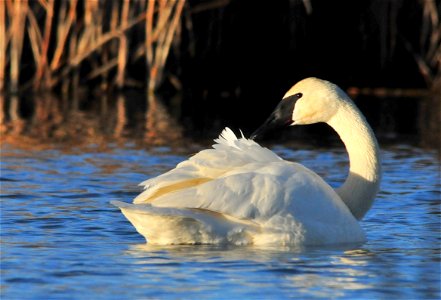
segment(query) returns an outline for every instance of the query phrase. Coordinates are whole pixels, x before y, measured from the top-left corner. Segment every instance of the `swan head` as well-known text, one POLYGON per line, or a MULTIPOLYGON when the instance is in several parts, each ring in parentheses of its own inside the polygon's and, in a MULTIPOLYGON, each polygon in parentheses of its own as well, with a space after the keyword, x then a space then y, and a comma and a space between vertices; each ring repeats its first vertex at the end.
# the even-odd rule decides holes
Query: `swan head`
POLYGON ((251 135, 251 140, 267 131, 273 129, 280 127, 284 127, 292 125, 304 125, 322 122, 328 122, 343 103, 348 101, 346 94, 336 85, 328 81, 312 77, 300 81, 290 88, 276 108, 264 124, 260 127, 251 135))

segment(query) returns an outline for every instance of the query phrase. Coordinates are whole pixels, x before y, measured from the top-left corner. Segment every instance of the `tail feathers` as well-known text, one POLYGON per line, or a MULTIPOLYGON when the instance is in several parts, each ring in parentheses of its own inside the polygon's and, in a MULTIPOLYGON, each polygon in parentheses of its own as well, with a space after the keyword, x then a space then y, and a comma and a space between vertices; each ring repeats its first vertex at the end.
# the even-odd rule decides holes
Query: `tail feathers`
POLYGON ((216 144, 212 146, 216 149, 218 149, 224 146, 232 147, 241 150, 246 150, 250 147, 258 146, 259 147, 257 143, 253 140, 246 138, 241 130, 239 130, 241 135, 239 139, 235 134, 230 128, 226 127, 225 128, 221 133, 218 138, 214 140, 216 144))
POLYGON ((197 209, 182 209, 162 207, 156 207, 149 204, 133 204, 117 201, 110 202, 119 208, 140 234, 144 236, 149 243, 165 245, 168 244, 231 244, 242 245, 253 244, 252 233, 258 230, 257 225, 249 221, 238 220, 215 212, 197 209))
POLYGON ((214 140, 217 144, 222 144, 228 146, 235 147, 233 148, 238 148, 236 144, 235 146, 235 141, 237 141, 237 137, 233 131, 230 128, 226 127, 221 133, 218 138, 214 140))

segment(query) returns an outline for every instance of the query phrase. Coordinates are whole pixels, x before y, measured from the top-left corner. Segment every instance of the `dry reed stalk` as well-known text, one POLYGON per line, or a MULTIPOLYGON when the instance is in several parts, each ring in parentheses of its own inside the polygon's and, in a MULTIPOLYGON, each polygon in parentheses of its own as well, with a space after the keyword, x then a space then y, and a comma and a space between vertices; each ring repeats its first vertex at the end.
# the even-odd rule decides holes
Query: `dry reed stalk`
MULTIPOLYGON (((103 34, 102 31, 102 27, 98 25, 99 21, 99 18, 91 18, 92 15, 97 15, 97 12, 93 12, 97 7, 96 5, 92 4, 86 7, 87 12, 85 19, 89 22, 84 32, 80 34, 73 32, 70 41, 70 48, 68 61, 61 72, 60 76, 54 79, 52 85, 55 85, 60 79, 66 77, 73 69, 75 73, 78 72, 78 68, 83 61, 91 57, 94 52, 101 51, 101 57, 103 52, 118 53, 118 49, 113 48, 112 40, 117 39, 128 30, 145 19, 145 14, 141 14, 133 20, 127 22, 125 26, 118 26, 118 9, 117 5, 113 6, 110 27, 110 31, 103 34), (110 43, 107 48, 103 48, 106 43, 110 43)), ((91 61, 96 67, 86 78, 93 78, 99 75, 105 75, 112 68, 117 65, 113 59, 112 59, 104 64, 91 61)))
POLYGON ((441 89, 441 28, 440 13, 436 5, 435 0, 430 1, 424 1, 423 3, 424 13, 423 18, 425 23, 430 23, 431 30, 427 38, 429 45, 424 57, 426 62, 431 66, 432 71, 432 84, 435 89, 441 89))
MULTIPOLYGON (((124 85, 125 67, 126 68, 128 53, 127 54, 128 48, 128 43, 126 33, 122 31, 119 41, 118 62, 118 67, 117 72, 116 83, 119 88, 122 88, 124 85)), ((127 1, 123 1, 123 6, 121 15, 120 26, 122 28, 126 27, 128 23, 128 18, 129 12, 130 2, 126 0, 127 1)))
MULTIPOLYGON (((73 105, 74 109, 78 107, 74 105, 78 103, 77 100, 78 96, 77 93, 77 89, 75 84, 78 82, 79 74, 78 66, 73 66, 70 68, 65 67, 63 71, 65 72, 64 74, 61 78, 67 79, 68 83, 64 83, 67 85, 72 89, 73 105), (66 75, 72 71, 72 75, 69 77, 66 75)), ((69 57, 68 61, 71 62, 76 52, 74 51, 77 49, 78 41, 78 26, 75 31, 70 40, 69 47, 69 57)))
POLYGON ((98 67, 92 70, 86 77, 88 80, 93 79, 99 76, 107 77, 107 73, 112 69, 117 66, 118 66, 119 60, 118 62, 118 57, 117 57, 110 60, 106 61, 107 62, 98 67))
POLYGON ((69 62, 71 66, 78 66, 81 62, 106 43, 113 39, 118 38, 124 32, 145 19, 145 14, 140 15, 132 21, 128 22, 126 26, 121 28, 121 27, 111 32, 108 32, 102 35, 96 40, 95 40, 93 44, 85 48, 81 46, 81 49, 77 50, 73 57, 71 58, 69 62))
MULTIPOLYGON (((93 71, 89 74, 90 78, 101 75, 101 87, 104 91, 109 85, 109 71, 114 67, 118 66, 118 57, 113 58, 111 59, 112 56, 117 56, 118 50, 118 44, 116 40, 108 42, 107 47, 101 47, 102 59, 102 67, 98 68, 99 69, 93 71)), ((112 2, 111 7, 110 32, 114 31, 118 26, 118 22, 119 6, 118 2, 112 2)), ((103 30, 100 34, 103 35, 103 30)))
POLYGON ((41 46, 43 37, 42 39, 41 33, 38 26, 38 22, 32 10, 28 10, 28 15, 29 24, 27 28, 28 34, 30 41, 32 52, 34 56, 34 60, 37 68, 41 68, 39 66, 40 62, 39 58, 41 57, 41 49, 40 44, 41 46))
POLYGON ((53 58, 51 64, 50 68, 52 72, 56 71, 60 65, 61 58, 65 49, 66 42, 72 26, 76 17, 76 11, 78 0, 72 0, 68 2, 69 4, 69 12, 67 13, 67 17, 65 17, 66 13, 65 12, 67 9, 66 5, 66 1, 61 2, 61 14, 57 32, 57 43, 53 58))
MULTIPOLYGON (((99 15, 99 1, 84 1, 84 18, 83 20, 84 24, 78 32, 77 37, 77 47, 73 49, 76 55, 84 53, 90 48, 95 45, 100 36, 100 27, 97 23, 96 17, 95 16, 99 15)), ((93 58, 92 55, 88 55, 84 58, 93 58)), ((89 61, 93 64, 93 60, 89 61)), ((99 50, 98 48, 94 50, 99 50)))
POLYGON ((155 1, 147 1, 146 21, 145 32, 145 40, 146 54, 147 68, 151 68, 153 64, 153 41, 152 37, 153 27, 153 18, 155 5, 155 1))
POLYGON ((42 41, 39 61, 40 61, 37 68, 34 82, 34 88, 40 88, 42 84, 40 83, 44 75, 45 77, 45 83, 51 82, 50 77, 51 77, 50 70, 48 62, 48 53, 51 36, 52 23, 53 19, 54 0, 47 0, 44 6, 46 11, 46 18, 44 30, 44 36, 42 41))
POLYGON ((123 0, 119 3, 108 1, 73 0, 63 1, 56 5, 55 0, 0 0, 0 38, 0 90, 4 88, 6 80, 5 68, 9 58, 11 90, 18 91, 20 74, 21 56, 24 40, 29 43, 35 66, 35 73, 30 81, 19 88, 41 88, 52 89, 63 79, 63 90, 67 90, 68 82, 79 82, 79 67, 87 60, 92 70, 86 78, 90 79, 99 76, 106 80, 111 69, 117 67, 115 83, 120 88, 133 82, 126 76, 126 70, 129 60, 129 35, 127 31, 145 20, 146 41, 135 53, 135 60, 139 54, 146 56, 149 78, 149 90, 155 90, 162 80, 164 68, 175 36, 180 33, 180 22, 185 0, 141 0, 134 2, 123 0), (110 8, 110 21, 105 15, 110 8), (78 15, 79 10, 83 10, 83 15, 78 15), (8 36, 11 42, 8 50, 8 36), (25 29, 29 39, 25 39, 25 29), (5 27, 10 23, 9 30, 5 27), (141 13, 135 15, 140 9, 141 13))
POLYGON ((172 13, 173 7, 174 2, 157 1, 159 2, 158 17, 157 23, 152 34, 152 38, 153 40, 157 40, 159 38, 159 34, 164 30, 166 30, 166 28, 170 23, 170 17, 172 13))
POLYGON ((12 4, 10 12, 11 20, 11 31, 12 29, 10 52, 10 80, 11 92, 15 93, 18 92, 20 69, 20 63, 23 44, 25 25, 25 17, 27 13, 28 7, 28 0, 12 0, 12 4))
POLYGON ((185 1, 181 0, 182 1, 177 1, 176 7, 174 13, 174 15, 169 26, 162 48, 163 49, 160 53, 160 60, 159 62, 162 67, 161 70, 161 78, 164 65, 168 56, 173 38, 177 30, 182 12, 183 6, 184 8, 185 1))
POLYGON ((154 5, 150 4, 147 9, 146 34, 146 54, 149 71, 148 82, 148 89, 149 93, 154 92, 162 80, 163 72, 170 48, 173 37, 176 32, 185 2, 184 0, 172 1, 159 1, 158 3, 158 7, 155 27, 153 27, 153 19, 154 5))
MULTIPOLYGON (((198 13, 205 11, 219 8, 224 7, 230 3, 232 1, 230 0, 215 0, 213 1, 207 1, 197 4, 191 9, 191 13, 195 14, 198 13)), ((309 0, 304 0, 306 6, 307 3, 309 3, 309 0)))
POLYGON ((95 34, 96 31, 95 28, 96 27, 95 22, 94 15, 98 13, 97 11, 98 7, 98 1, 85 1, 84 6, 85 4, 84 10, 85 8, 84 15, 84 23, 83 30, 78 36, 78 44, 76 49, 76 53, 82 53, 89 48, 93 46, 98 38, 95 34))
MULTIPOLYGON (((6 24, 6 11, 5 13, 6 6, 6 2, 2 1, 0 1, 0 93, 2 93, 4 89, 5 80, 6 56, 7 45, 6 24)), ((3 123, 1 119, 0 118, 0 125, 1 127, 3 123)), ((1 106, 3 102, 3 99, 0 104, 1 106)), ((1 112, 3 112, 2 108, 0 107, 1 112)))
POLYGON ((428 87, 434 90, 438 90, 441 89, 441 24, 438 11, 435 0, 421 0, 421 3, 423 11, 421 31, 420 38, 420 48, 418 52, 407 39, 403 38, 404 44, 407 49, 413 56, 418 66, 420 73, 424 79, 428 87))
MULTIPOLYGON (((38 22, 32 10, 28 10, 28 17, 29 23, 27 27, 27 30, 29 38, 35 65, 38 70, 41 63, 40 57, 41 59, 41 51, 42 39, 41 33, 38 26, 38 22)), ((26 89, 31 86, 36 87, 35 83, 37 82, 34 76, 28 83, 20 87, 26 89)))
POLYGON ((423 9, 423 23, 420 40, 421 47, 419 48, 424 49, 425 39, 429 39, 429 46, 425 56, 426 60, 432 63, 436 63, 436 52, 441 50, 441 26, 439 13, 436 5, 435 1, 422 1, 423 9))
POLYGON ((95 22, 96 13, 98 12, 99 2, 97 1, 86 1, 84 2, 85 8, 85 14, 84 20, 86 27, 89 26, 93 26, 95 22))
MULTIPOLYGON (((118 26, 118 20, 119 10, 118 3, 115 2, 112 9, 112 13, 110 23, 110 32, 113 32, 117 30, 118 26)), ((118 49, 117 48, 117 42, 115 41, 111 42, 110 41, 110 45, 109 49, 113 54, 117 53, 118 49)))

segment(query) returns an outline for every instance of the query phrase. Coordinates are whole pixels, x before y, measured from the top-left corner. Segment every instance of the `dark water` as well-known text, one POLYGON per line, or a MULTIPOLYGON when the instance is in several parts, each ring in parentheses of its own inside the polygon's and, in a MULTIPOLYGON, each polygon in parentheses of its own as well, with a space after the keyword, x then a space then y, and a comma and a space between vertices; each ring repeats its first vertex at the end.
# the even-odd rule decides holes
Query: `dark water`
MULTIPOLYGON (((1 156, 1 299, 62 299, 192 298, 196 297, 207 298, 339 298, 436 299, 440 297, 440 167, 436 153, 404 145, 383 148, 384 178, 382 189, 374 206, 362 223, 369 240, 364 244, 344 248, 282 249, 263 249, 248 247, 181 246, 165 247, 149 246, 117 209, 108 203, 112 200, 130 201, 139 191, 137 184, 147 178, 164 172, 198 150, 160 148, 138 149, 132 145, 118 146, 109 145, 106 151, 90 146, 85 149, 20 150, 4 144, 1 156)), ((313 169, 335 186, 343 180, 347 169, 346 155, 342 149, 291 150, 283 146, 276 146, 272 148, 286 158, 295 160, 313 169)))

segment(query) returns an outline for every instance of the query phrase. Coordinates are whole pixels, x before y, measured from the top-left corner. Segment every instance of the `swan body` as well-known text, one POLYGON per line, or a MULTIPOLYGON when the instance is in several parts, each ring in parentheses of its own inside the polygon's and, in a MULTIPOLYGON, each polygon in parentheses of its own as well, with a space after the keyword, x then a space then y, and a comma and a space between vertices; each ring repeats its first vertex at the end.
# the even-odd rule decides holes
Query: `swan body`
POLYGON ((228 128, 224 129, 212 149, 203 150, 166 173, 143 182, 144 191, 134 199, 133 204, 116 201, 111 202, 117 206, 149 243, 158 244, 212 244, 259 245, 319 245, 364 242, 365 236, 358 222, 370 207, 377 191, 381 175, 377 144, 372 132, 361 114, 346 94, 333 84, 316 78, 308 78, 298 83, 288 91, 281 103, 267 121, 254 135, 258 135, 280 122, 284 125, 298 125, 319 122, 327 122, 339 133, 348 150, 350 159, 350 174, 343 186, 335 190, 314 172, 297 163, 284 160, 270 150, 243 136, 239 138, 228 128), (351 144, 352 140, 359 146, 351 144))

